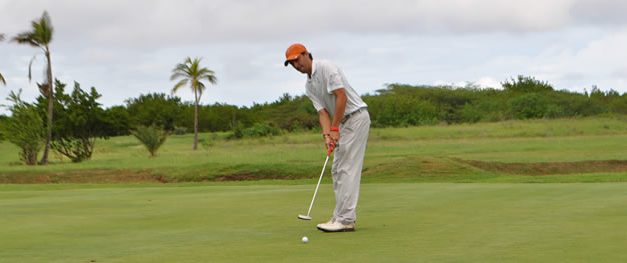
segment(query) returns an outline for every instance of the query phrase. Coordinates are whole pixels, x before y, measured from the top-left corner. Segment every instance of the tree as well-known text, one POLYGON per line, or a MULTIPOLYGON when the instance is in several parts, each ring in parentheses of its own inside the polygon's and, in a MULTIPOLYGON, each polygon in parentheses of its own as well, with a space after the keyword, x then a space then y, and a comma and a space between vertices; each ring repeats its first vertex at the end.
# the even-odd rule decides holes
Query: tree
POLYGON ((177 64, 175 68, 172 70, 171 81, 180 79, 178 83, 171 89, 173 94, 181 88, 189 83, 195 98, 194 117, 194 139, 193 150, 197 150, 198 138, 198 118, 200 97, 201 97, 206 85, 201 81, 205 80, 212 84, 216 84, 217 79, 213 71, 200 66, 201 58, 194 58, 193 60, 188 56, 184 62, 184 63, 177 64))
MULTIPOLYGON (((0 75, 0 83, 4 84, 5 85, 6 85, 6 81, 3 75, 2 74, 1 72, 0 75)), ((4 34, 0 34, 0 41, 3 41, 5 37, 4 34)))
MULTIPOLYGON (((39 163, 44 164, 48 163, 48 154, 50 149, 52 137, 53 118, 54 98, 52 82, 52 65, 49 45, 51 43, 54 30, 52 26, 50 17, 45 10, 43 14, 38 20, 31 21, 31 31, 22 32, 12 39, 13 41, 21 44, 29 45, 33 47, 41 48, 45 55, 47 64, 46 69, 45 82, 38 87, 40 87, 40 91, 47 99, 47 129, 46 142, 43 155, 39 163)), ((33 59, 29 65, 29 80, 31 77, 31 69, 32 63, 35 57, 33 59)))
POLYGON ((503 88, 507 91, 527 93, 536 92, 540 92, 553 91, 553 88, 548 82, 537 80, 533 77, 519 75, 516 79, 512 78, 510 82, 509 80, 502 83, 503 88))
MULTIPOLYGON (((88 93, 82 90, 79 83, 75 82, 73 91, 69 94, 65 94, 65 84, 56 79, 55 84, 55 102, 54 104, 56 115, 53 131, 54 130, 51 147, 58 152, 69 158, 73 162, 80 162, 91 158, 95 144, 96 138, 108 138, 107 134, 110 132, 112 124, 107 122, 104 110, 99 106, 101 106, 97 101, 101 96, 93 86, 88 93)), ((45 107, 45 98, 39 97, 38 101, 41 108, 45 107)))
POLYGON ((9 141, 19 147, 21 151, 19 152, 20 159, 28 165, 35 165, 37 162, 37 157, 38 153, 41 149, 43 142, 43 128, 44 126, 43 121, 35 106, 24 102, 20 98, 21 89, 16 95, 13 91, 10 94, 8 99, 14 103, 9 109, 13 115, 5 120, 0 128, 9 141))
MULTIPOLYGON (((162 127, 168 131, 173 131, 182 121, 183 105, 179 98, 174 96, 168 96, 163 93, 151 93, 149 94, 143 94, 136 98, 126 100, 126 107, 132 122, 132 126, 136 126, 141 125, 146 126, 150 126, 154 125, 162 127)), ((191 116, 188 120, 192 120, 191 116)))
POLYGON ((131 116, 124 106, 114 106, 105 110, 104 114, 105 118, 105 122, 110 124, 107 130, 106 136, 124 136, 130 134, 131 127, 131 116))

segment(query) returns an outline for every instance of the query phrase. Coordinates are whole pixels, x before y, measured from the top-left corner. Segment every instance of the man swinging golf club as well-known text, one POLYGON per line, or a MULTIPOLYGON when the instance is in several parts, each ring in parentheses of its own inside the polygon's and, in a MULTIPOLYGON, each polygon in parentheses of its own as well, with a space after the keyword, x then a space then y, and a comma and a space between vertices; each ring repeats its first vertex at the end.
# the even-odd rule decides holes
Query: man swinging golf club
MULTIPOLYGON (((336 204, 332 217, 328 222, 316 225, 319 230, 327 232, 334 232, 355 231, 356 211, 359 193, 361 174, 370 125, 370 117, 367 110, 367 106, 357 93, 352 89, 342 71, 334 63, 323 60, 313 60, 312 54, 308 52, 304 45, 297 43, 287 47, 285 65, 291 64, 297 71, 307 75, 306 88, 306 93, 318 113, 323 137, 329 153, 335 151, 332 167, 333 186, 335 194, 336 204)), ((310 219, 308 214, 306 219, 310 219)))

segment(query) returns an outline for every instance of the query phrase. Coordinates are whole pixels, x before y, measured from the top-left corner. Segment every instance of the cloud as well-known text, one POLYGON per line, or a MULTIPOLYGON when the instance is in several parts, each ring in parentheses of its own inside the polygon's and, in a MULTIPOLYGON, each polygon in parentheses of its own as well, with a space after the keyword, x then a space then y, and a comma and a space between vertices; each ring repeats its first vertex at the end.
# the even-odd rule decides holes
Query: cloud
POLYGON ((502 87, 501 82, 491 77, 481 77, 474 83, 481 87, 486 88, 490 88, 501 89, 502 87))
POLYGON ((539 0, 517 1, 487 0, 391 0, 367 3, 356 0, 318 0, 314 5, 309 1, 250 0, 221 0, 205 1, 183 0, 141 0, 135 1, 113 0, 108 1, 46 0, 5 0, 0 5, 0 10, 12 10, 0 18, 0 24, 8 26, 9 33, 15 33, 29 26, 29 21, 40 15, 43 9, 49 10, 58 33, 57 38, 66 46, 77 43, 95 46, 151 49, 175 45, 190 45, 204 42, 208 45, 249 40, 266 41, 287 40, 295 38, 333 33, 362 34, 431 34, 438 35, 488 33, 495 32, 523 33, 559 30, 568 27, 610 23, 625 24, 627 20, 620 10, 627 10, 627 4, 620 1, 566 0, 539 0))
MULTIPOLYGON (((85 87, 95 86, 103 95, 102 101, 106 106, 122 104, 125 99, 149 92, 169 93, 173 83, 169 79, 172 68, 187 56, 204 57, 203 64, 216 72, 219 82, 208 89, 203 98, 204 103, 224 102, 243 105, 274 100, 286 92, 294 95, 303 93, 304 77, 281 64, 284 48, 293 41, 302 41, 310 46, 316 58, 328 58, 342 66, 352 86, 361 94, 379 89, 387 83, 426 84, 444 84, 472 82, 484 86, 492 86, 520 74, 534 76, 562 88, 575 89, 597 85, 602 89, 613 88, 627 92, 627 71, 623 63, 627 60, 627 17, 622 14, 627 8, 627 2, 608 0, 538 0, 516 1, 488 0, 391 0, 365 3, 357 0, 280 1, 276 0, 215 0, 209 1, 187 0, 84 1, 74 0, 0 0, 0 31, 10 37, 29 28, 30 22, 48 10, 56 30, 52 46, 54 75, 66 82, 78 81, 85 87)), ((10 83, 6 89, 0 88, 0 99, 5 98, 8 91, 23 88, 28 96, 36 96, 35 81, 41 81, 40 69, 35 67, 33 84, 26 81, 28 60, 40 50, 14 44, 0 43, 0 70, 10 83)), ((184 92, 180 92, 184 100, 191 98, 184 92)), ((35 66, 40 68, 42 60, 38 59, 35 66)))
POLYGON ((582 25, 600 25, 604 24, 617 25, 625 25, 627 22, 627 18, 625 15, 625 10, 627 10, 627 1, 609 0, 576 0, 571 4, 569 9, 573 22, 582 25))
POLYGON ((624 71, 627 58, 627 50, 623 47, 627 46, 627 26, 620 29, 606 32, 601 38, 588 41, 581 48, 556 50, 550 53, 546 53, 536 59, 543 61, 536 69, 537 76, 548 79, 560 80, 564 88, 574 89, 583 86, 597 85, 601 88, 606 89, 612 88, 614 89, 621 88, 625 90, 624 86, 620 86, 626 79, 614 73, 624 71))

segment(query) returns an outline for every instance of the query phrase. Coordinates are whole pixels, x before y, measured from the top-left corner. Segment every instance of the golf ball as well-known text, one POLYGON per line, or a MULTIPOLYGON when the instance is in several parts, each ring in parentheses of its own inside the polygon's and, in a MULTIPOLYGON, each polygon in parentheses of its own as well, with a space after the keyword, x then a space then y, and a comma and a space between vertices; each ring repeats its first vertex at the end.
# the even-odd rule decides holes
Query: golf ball
POLYGON ((303 238, 302 236, 302 242, 304 243, 308 243, 309 240, 308 237, 304 236, 303 238))

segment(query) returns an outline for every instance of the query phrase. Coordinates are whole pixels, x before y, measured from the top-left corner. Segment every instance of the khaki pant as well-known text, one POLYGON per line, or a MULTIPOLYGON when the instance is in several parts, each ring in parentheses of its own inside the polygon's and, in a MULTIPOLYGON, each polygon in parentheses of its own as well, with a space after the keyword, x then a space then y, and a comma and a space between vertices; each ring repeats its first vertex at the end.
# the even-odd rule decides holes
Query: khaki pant
POLYGON ((333 180, 333 186, 335 194, 336 204, 333 216, 334 220, 346 224, 355 223, 357 218, 356 214, 356 210, 359 194, 361 174, 368 137, 370 122, 370 117, 366 109, 354 114, 340 126, 340 136, 339 145, 335 151, 332 168, 333 180))

